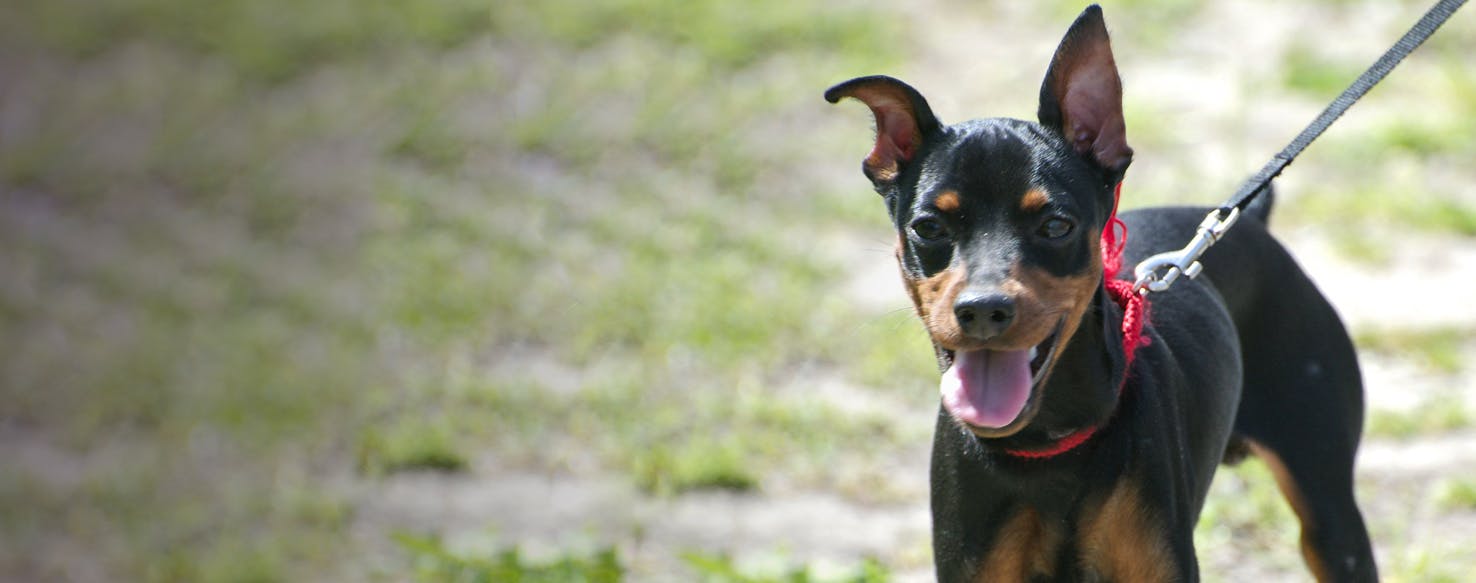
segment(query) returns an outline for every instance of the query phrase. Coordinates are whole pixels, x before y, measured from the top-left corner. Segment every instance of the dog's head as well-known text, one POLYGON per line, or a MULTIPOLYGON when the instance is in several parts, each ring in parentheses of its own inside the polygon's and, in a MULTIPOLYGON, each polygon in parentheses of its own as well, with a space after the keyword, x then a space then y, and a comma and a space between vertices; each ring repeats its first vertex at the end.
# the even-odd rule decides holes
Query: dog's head
POLYGON ((1003 437, 1019 431, 1036 415, 1042 385, 1101 285, 1100 234, 1114 206, 1114 189, 1133 157, 1125 138, 1120 83, 1101 9, 1092 5, 1079 16, 1060 43, 1040 90, 1038 123, 996 117, 948 126, 941 123, 916 89, 885 75, 854 79, 831 88, 824 96, 833 103, 848 96, 864 102, 875 116, 877 133, 874 146, 863 162, 863 171, 885 200, 898 231, 897 258, 910 296, 933 341, 953 358, 939 386, 946 409, 980 437, 1003 437))

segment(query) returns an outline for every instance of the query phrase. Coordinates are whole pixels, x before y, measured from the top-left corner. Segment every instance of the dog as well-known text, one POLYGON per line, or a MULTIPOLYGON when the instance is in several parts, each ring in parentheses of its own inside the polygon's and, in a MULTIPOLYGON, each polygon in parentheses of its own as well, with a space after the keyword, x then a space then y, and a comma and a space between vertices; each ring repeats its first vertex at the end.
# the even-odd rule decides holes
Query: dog
POLYGON ((993 117, 945 126, 916 89, 889 76, 870 76, 839 83, 824 93, 830 103, 853 97, 869 107, 876 121, 876 139, 862 170, 885 203, 898 234, 896 254, 907 292, 936 349, 943 372, 930 471, 935 568, 939 581, 1196 581, 1200 577, 1192 535, 1217 466, 1253 454, 1267 463, 1300 522, 1303 559, 1319 581, 1376 581, 1377 569, 1353 487, 1353 467, 1363 421, 1362 381, 1353 344, 1333 308, 1266 227, 1273 202, 1264 195, 1203 259, 1203 274, 1145 299, 1135 294, 1119 267, 1189 242, 1207 208, 1150 208, 1116 214, 1119 186, 1134 154, 1126 140, 1121 83, 1101 9, 1093 4, 1075 20, 1059 45, 1039 91, 1038 122, 993 117))

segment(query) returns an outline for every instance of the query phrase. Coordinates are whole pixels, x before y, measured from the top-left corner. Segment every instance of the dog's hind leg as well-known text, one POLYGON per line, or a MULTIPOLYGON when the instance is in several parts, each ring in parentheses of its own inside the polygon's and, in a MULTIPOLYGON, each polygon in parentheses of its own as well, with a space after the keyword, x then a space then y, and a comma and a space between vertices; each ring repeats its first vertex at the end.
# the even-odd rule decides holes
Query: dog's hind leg
POLYGON ((1311 301, 1303 294, 1294 313, 1274 307, 1240 325, 1262 329, 1242 330, 1242 355, 1245 368, 1244 387, 1234 430, 1250 450, 1268 465, 1301 523, 1301 545, 1304 558, 1320 582, 1376 581, 1378 576, 1369 538, 1354 496, 1354 462, 1362 427, 1363 406, 1362 383, 1353 346, 1332 308, 1319 295, 1311 301))
POLYGON ((1301 522, 1301 550, 1305 561, 1319 582, 1377 581, 1377 573, 1363 519, 1354 499, 1351 463, 1335 466, 1326 459, 1314 459, 1315 452, 1300 445, 1278 451, 1253 439, 1246 439, 1250 449, 1271 469, 1281 491, 1301 522))

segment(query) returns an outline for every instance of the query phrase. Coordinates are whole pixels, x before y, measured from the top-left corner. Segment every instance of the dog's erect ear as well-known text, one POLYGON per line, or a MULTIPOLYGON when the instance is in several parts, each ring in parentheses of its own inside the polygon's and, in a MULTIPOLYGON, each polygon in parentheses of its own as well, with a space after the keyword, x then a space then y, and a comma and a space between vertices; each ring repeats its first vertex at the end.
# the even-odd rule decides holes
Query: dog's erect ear
POLYGON ((924 98, 913 88, 897 79, 886 76, 871 76, 853 79, 831 87, 823 97, 832 104, 847 96, 860 100, 870 108, 876 120, 876 142, 871 152, 863 162, 863 173, 877 185, 895 181, 903 164, 911 160, 917 153, 926 137, 937 131, 940 125, 924 98))
POLYGON ((1038 118, 1041 124, 1059 131, 1076 151, 1119 179, 1132 160, 1133 150, 1126 142, 1122 103, 1122 87, 1111 49, 1109 37, 1100 7, 1092 4, 1077 18, 1062 40, 1052 60, 1041 88, 1038 118))

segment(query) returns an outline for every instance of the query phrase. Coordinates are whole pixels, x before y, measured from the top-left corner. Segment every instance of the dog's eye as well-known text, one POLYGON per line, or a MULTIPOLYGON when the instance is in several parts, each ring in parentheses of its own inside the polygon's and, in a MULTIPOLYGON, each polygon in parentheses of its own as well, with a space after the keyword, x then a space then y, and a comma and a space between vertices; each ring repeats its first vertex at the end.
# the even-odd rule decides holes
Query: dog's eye
POLYGON ((946 238, 949 234, 947 229, 942 223, 935 219, 928 218, 925 218, 914 221, 910 226, 914 234, 923 241, 928 242, 935 242, 946 238))
POLYGON ((1038 230, 1038 234, 1043 237, 1050 239, 1060 239, 1070 234, 1074 228, 1074 224, 1068 220, 1056 216, 1045 221, 1038 230))

